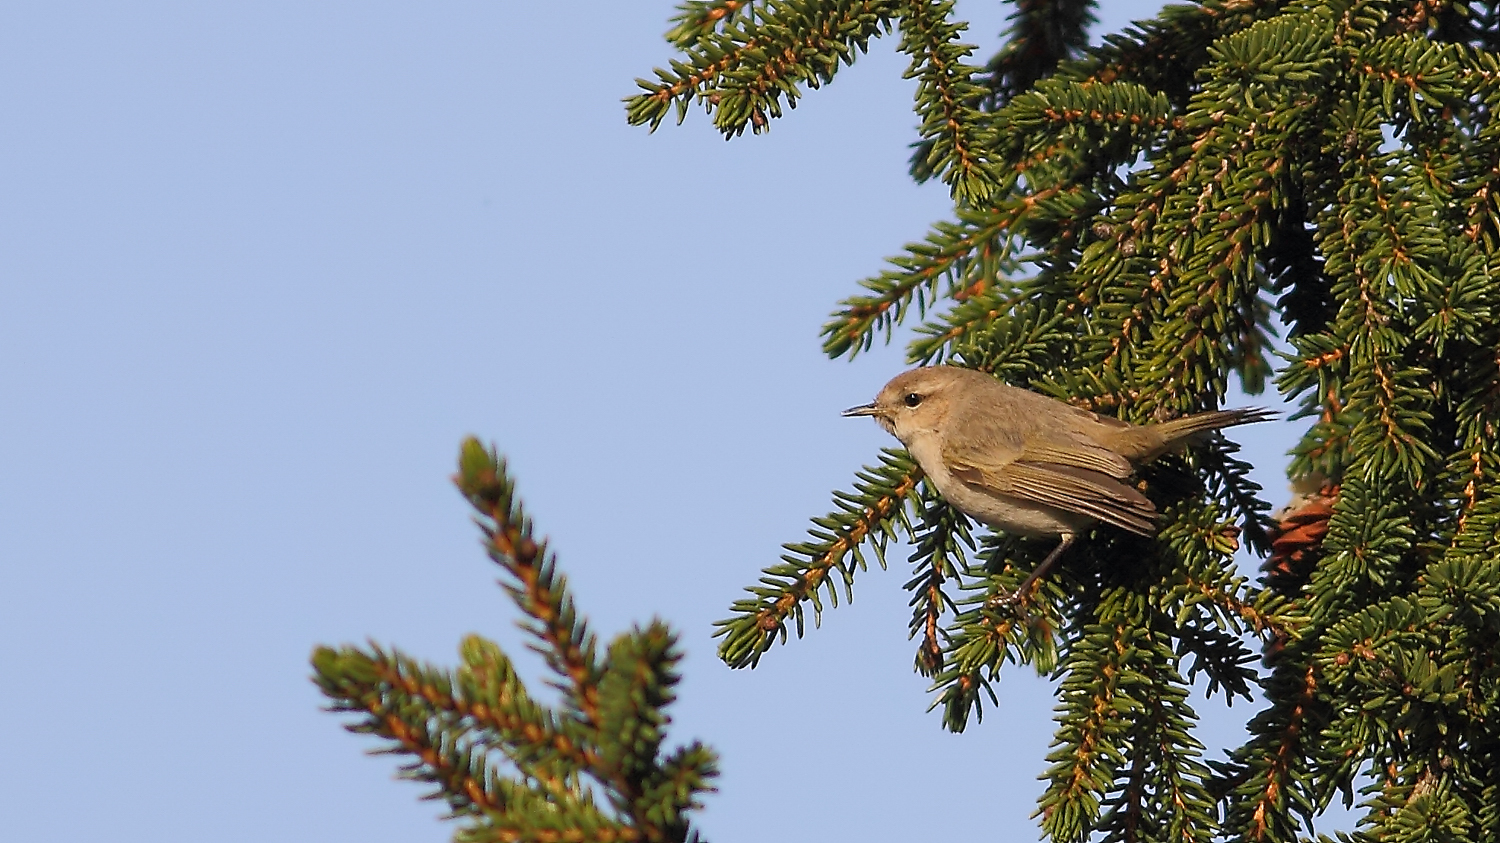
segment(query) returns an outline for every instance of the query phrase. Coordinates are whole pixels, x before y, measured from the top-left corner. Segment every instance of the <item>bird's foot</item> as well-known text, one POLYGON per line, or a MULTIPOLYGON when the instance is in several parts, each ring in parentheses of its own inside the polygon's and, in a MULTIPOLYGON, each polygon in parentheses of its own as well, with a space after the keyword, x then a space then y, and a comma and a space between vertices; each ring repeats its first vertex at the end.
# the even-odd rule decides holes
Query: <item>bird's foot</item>
POLYGON ((1025 603, 1026 596, 1023 589, 1019 588, 1013 591, 992 596, 986 603, 986 608, 992 611, 1008 614, 1024 622, 1027 618, 1025 603))

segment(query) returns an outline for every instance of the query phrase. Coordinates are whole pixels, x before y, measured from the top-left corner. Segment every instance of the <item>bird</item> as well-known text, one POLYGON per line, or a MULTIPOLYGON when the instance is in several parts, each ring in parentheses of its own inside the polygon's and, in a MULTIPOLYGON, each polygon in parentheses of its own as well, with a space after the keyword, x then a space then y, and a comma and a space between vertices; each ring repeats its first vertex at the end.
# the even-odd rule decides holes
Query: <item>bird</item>
POLYGON ((1085 531, 1102 522, 1148 538, 1156 533, 1157 512, 1152 502, 1128 482, 1136 468, 1213 430, 1272 419, 1276 414, 1257 408, 1206 411, 1159 423, 1137 425, 1087 410, 1026 389, 1009 385, 981 371, 949 365, 936 365, 909 370, 888 381, 871 403, 844 410, 845 417, 868 416, 901 441, 939 493, 953 507, 988 526, 1014 535, 1059 539, 1059 543, 1008 599, 1019 601, 1085 531))

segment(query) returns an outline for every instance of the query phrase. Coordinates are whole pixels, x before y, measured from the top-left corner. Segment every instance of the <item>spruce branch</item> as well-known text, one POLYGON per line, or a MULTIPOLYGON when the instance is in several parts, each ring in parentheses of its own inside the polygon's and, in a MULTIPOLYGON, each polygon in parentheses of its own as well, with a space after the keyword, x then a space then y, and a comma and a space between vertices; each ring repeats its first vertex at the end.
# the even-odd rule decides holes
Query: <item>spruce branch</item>
POLYGON ((996 704, 992 685, 1005 663, 1028 664, 1044 675, 1055 671, 1059 660, 1057 594, 1051 583, 1040 584, 1049 596, 1019 612, 1005 602, 1025 577, 1028 570, 1014 558, 1017 543, 997 541, 994 537, 986 537, 981 555, 983 565, 967 564, 956 579, 960 590, 969 593, 951 604, 954 616, 943 633, 945 651, 940 670, 932 678, 932 690, 936 693, 931 708, 943 710, 943 727, 954 732, 964 732, 971 714, 982 721, 984 697, 996 704))
POLYGON ((1002 128, 1000 150, 1017 175, 1023 175, 1031 190, 1062 184, 1099 182, 1102 188, 1114 169, 1131 161, 1140 149, 1153 147, 1166 134, 1182 127, 1166 96, 1134 83, 1065 82, 1047 79, 1011 101, 994 116, 1002 128))
MULTIPOLYGON (((1039 232, 1051 230, 1072 216, 1077 203, 1090 204, 1091 184, 1131 157, 1134 144, 1146 143, 1171 125, 1165 102, 1136 86, 1096 86, 1090 89, 1059 88, 1028 95, 1011 104, 998 118, 1008 126, 1006 160, 1012 162, 1010 171, 998 188, 1010 192, 1024 177, 1030 192, 997 201, 989 210, 956 207, 957 223, 938 223, 924 243, 907 245, 907 255, 890 259, 895 268, 860 283, 875 294, 851 297, 823 328, 825 352, 831 356, 854 355, 871 347, 878 332, 889 338, 894 328, 903 323, 913 300, 920 315, 942 294, 963 304, 1005 287, 1001 280, 1020 269, 1013 255, 1017 235, 1046 240, 1039 232), (1078 148, 1059 140, 1059 134, 1103 142, 1105 152, 1080 157, 1062 152, 1078 148)), ((914 350, 913 357, 932 353, 914 350)))
MULTIPOLYGON (((906 357, 908 362, 926 365, 940 364, 958 355, 965 349, 972 350, 979 346, 978 336, 1004 316, 1013 313, 1031 297, 1032 288, 1029 284, 1002 299, 991 290, 981 289, 963 297, 958 305, 940 317, 940 321, 930 321, 915 328, 915 336, 908 345, 906 357)), ((1057 327, 1055 322, 1031 330, 1022 345, 1031 345, 1024 351, 1037 352, 1036 344, 1045 344, 1050 338, 1045 331, 1057 327)), ((1013 331, 1026 327, 1018 320, 1009 320, 1003 323, 1004 328, 1013 331)))
POLYGON ((1275 304, 1291 341, 1303 335, 1325 333, 1336 312, 1323 269, 1323 263, 1311 233, 1307 230, 1308 208, 1303 188, 1295 175, 1288 175, 1279 188, 1283 197, 1274 220, 1271 241, 1262 252, 1270 291, 1282 294, 1275 304))
POLYGON ((715 753, 696 743, 663 753, 667 706, 674 702, 680 657, 674 634, 660 621, 616 637, 602 660, 545 543, 537 541, 503 460, 471 438, 463 444, 456 484, 476 510, 487 551, 505 574, 501 585, 527 618, 522 624, 535 640, 532 646, 561 679, 562 704, 554 710, 533 701, 507 655, 494 643, 472 634, 461 644, 462 667, 450 673, 372 644, 368 649, 318 647, 313 654, 314 677, 335 711, 358 715, 346 728, 387 740, 385 751, 409 756, 401 775, 436 786, 429 798, 444 798, 465 826, 454 837, 461 841, 621 841, 698 841, 686 818, 718 774, 715 753))
MULTIPOLYGON (((654 621, 646 627, 633 630, 633 634, 619 637, 610 645, 608 663, 600 682, 599 729, 615 737, 603 749, 600 760, 603 766, 630 782, 639 782, 648 776, 657 762, 667 718, 662 712, 675 698, 672 688, 676 681, 676 664, 680 657, 676 649, 675 635, 660 621, 654 621)), ((628 795, 638 798, 644 794, 637 792, 628 795)))
POLYGON ((1190 733, 1198 718, 1187 702, 1189 687, 1174 667, 1175 658, 1165 640, 1157 636, 1135 662, 1139 665, 1131 675, 1131 696, 1140 703, 1124 746, 1130 765, 1127 773, 1116 781, 1114 792, 1106 798, 1099 827, 1104 839, 1129 843, 1164 840, 1207 841, 1214 837, 1217 827, 1213 800, 1204 784, 1209 770, 1199 759, 1203 747, 1190 733))
POLYGON ((1235 516, 1238 525, 1225 526, 1225 530, 1233 530, 1253 552, 1263 557, 1271 552, 1269 505, 1261 497, 1262 488, 1250 478, 1252 465, 1237 458, 1241 446, 1223 437, 1218 437, 1194 453, 1194 462, 1203 468, 1207 476, 1206 491, 1212 499, 1222 502, 1235 516))
POLYGON ((1223 519, 1217 507, 1186 499, 1164 510, 1170 524, 1161 531, 1160 540, 1168 552, 1165 578, 1154 594, 1155 611, 1172 621, 1166 628, 1181 639, 1181 648, 1199 656, 1189 675, 1205 670, 1216 684, 1224 684, 1233 692, 1243 689, 1248 699, 1248 684, 1255 682, 1255 674, 1243 668, 1247 652, 1240 637, 1250 634, 1290 637, 1299 621, 1284 603, 1250 587, 1247 578, 1235 572, 1232 555, 1239 549, 1238 528, 1223 519))
POLYGON ((1251 702, 1254 698, 1251 688, 1258 684, 1259 674, 1251 665, 1259 657, 1247 647, 1241 638, 1216 628, 1191 624, 1179 626, 1175 631, 1178 638, 1176 653, 1178 657, 1192 656, 1194 660, 1188 665, 1185 676, 1192 683, 1200 673, 1208 679, 1206 692, 1209 697, 1222 690, 1226 700, 1241 698, 1251 702))
POLYGON ((974 48, 957 41, 967 25, 952 19, 953 0, 910 0, 898 23, 902 36, 899 49, 913 58, 905 76, 918 79, 915 110, 920 121, 918 155, 912 159, 912 172, 919 182, 936 176, 948 184, 958 205, 982 205, 1000 185, 992 170, 994 132, 981 118, 978 105, 986 90, 977 81, 979 69, 964 62, 974 48))
POLYGON ((422 688, 400 683, 398 675, 381 676, 384 681, 412 696, 423 695, 446 712, 452 713, 501 742, 500 749, 518 769, 526 770, 557 799, 573 789, 577 771, 598 766, 600 759, 587 734, 575 721, 558 717, 532 699, 507 655, 494 643, 478 635, 467 635, 460 645, 461 663, 448 694, 437 695, 430 684, 422 688))
POLYGON ((812 603, 815 623, 821 622, 824 594, 837 607, 839 582, 850 601, 856 568, 867 568, 862 549, 868 543, 883 568, 886 544, 897 536, 898 529, 913 533, 905 507, 917 501, 921 471, 905 451, 883 450, 880 465, 866 468, 856 475, 855 493, 834 492, 835 512, 814 520, 809 541, 785 544, 781 563, 764 569, 760 585, 746 588, 752 596, 735 602, 731 607, 736 616, 716 622, 715 637, 722 637, 718 656, 733 668, 753 667, 779 637, 785 643, 787 619, 794 621, 799 638, 805 631, 804 603, 812 603), (831 577, 836 571, 840 582, 831 577))
POLYGON ((1137 641, 1147 630, 1118 623, 1091 622, 1083 627, 1063 663, 1064 678, 1059 689, 1059 727, 1047 758, 1051 765, 1045 775, 1049 784, 1039 803, 1043 830, 1054 840, 1081 840, 1097 827, 1106 794, 1125 760, 1121 750, 1130 727, 1128 718, 1140 703, 1125 694, 1121 684, 1135 657, 1137 641))
POLYGON ((1156 91, 1162 91, 1180 105, 1193 93, 1196 71, 1208 62, 1207 52, 1217 39, 1244 29, 1257 21, 1272 18, 1294 3, 1257 0, 1211 0, 1197 4, 1168 4, 1155 19, 1136 22, 1121 32, 1106 35, 1102 46, 1075 60, 1060 63, 1054 78, 1071 81, 1134 82, 1156 91))
POLYGON ((502 586, 527 619, 522 625, 537 641, 535 648, 570 691, 566 698, 579 706, 579 713, 589 722, 598 723, 598 685, 600 673, 596 652, 597 640, 576 611, 564 577, 557 571, 555 559, 544 544, 533 540, 530 520, 524 511, 502 463, 475 439, 468 439, 462 447, 459 471, 453 480, 478 514, 477 520, 490 558, 510 576, 502 586))
POLYGON ((709 36, 722 32, 741 18, 754 18, 756 0, 685 0, 678 5, 678 13, 670 19, 675 24, 664 36, 668 43, 684 50, 704 40, 709 36))
POLYGON ((1449 553, 1473 556, 1481 558, 1500 556, 1500 495, 1494 491, 1500 488, 1500 458, 1492 442, 1484 442, 1489 448, 1475 448, 1460 464, 1464 483, 1461 493, 1462 506, 1455 535, 1449 553))
POLYGON ((1076 338, 1065 331, 1067 303, 1058 301, 1054 291, 1043 285, 1050 279, 1040 278, 1024 285, 1014 298, 1015 304, 999 307, 991 305, 989 299, 975 301, 975 310, 955 309, 947 318, 949 328, 942 331, 936 323, 924 326, 908 348, 908 359, 942 357, 998 376, 1012 383, 1025 384, 1039 381, 1064 357, 1076 338))
POLYGON ((1149 167, 1133 172, 1113 202, 1090 229, 1094 239, 1085 244, 1072 275, 1089 329, 1082 338, 1084 357, 1105 379, 1131 381, 1165 312, 1166 270, 1171 260, 1167 249, 1158 244, 1154 227, 1194 168, 1194 159, 1190 152, 1175 145, 1164 148, 1149 167))
POLYGON ((1500 27, 1500 6, 1491 0, 1470 0, 1466 2, 1447 3, 1431 10, 1432 40, 1448 43, 1465 44, 1478 50, 1493 53, 1500 49, 1500 38, 1496 35, 1500 27))
POLYGON ((945 633, 939 625, 943 614, 957 611, 953 596, 943 587, 950 581, 958 581, 960 588, 962 572, 968 569, 965 546, 971 553, 975 547, 967 517, 944 501, 928 482, 920 488, 920 523, 912 539, 913 549, 909 560, 913 568, 913 575, 904 586, 912 595, 910 603, 914 611, 909 626, 909 637, 922 637, 915 663, 919 673, 930 678, 941 671, 944 665, 945 633))
POLYGON ((1190 156, 1174 168, 1180 180, 1164 205, 1155 229, 1160 252, 1165 256, 1164 311, 1144 356, 1151 364, 1135 374, 1138 381, 1165 386, 1160 400, 1173 409, 1184 410, 1183 394, 1224 393, 1223 373, 1234 366, 1255 376, 1266 369, 1259 350, 1271 345, 1261 325, 1263 306, 1257 301, 1264 282, 1258 252, 1271 242, 1282 172, 1289 168, 1284 159, 1285 124, 1317 111, 1333 65, 1329 14, 1318 9, 1261 22, 1217 41, 1209 51, 1215 72, 1188 104, 1181 131, 1194 137, 1190 156), (1238 160, 1255 166, 1232 167, 1238 160))
POLYGON ((1093 12, 1098 4, 1092 0, 1020 0, 1009 18, 1010 26, 1002 36, 1002 45, 987 65, 984 80, 989 93, 986 103, 992 111, 1028 90, 1037 82, 1051 74, 1061 61, 1078 56, 1088 44, 1088 28, 1096 22, 1093 12))
POLYGON ((747 127, 758 133, 768 130, 771 119, 781 116, 783 103, 794 108, 804 86, 815 89, 831 82, 839 66, 853 63, 858 54, 867 51, 869 39, 889 30, 902 4, 893 0, 768 0, 753 13, 730 20, 721 16, 719 29, 694 28, 695 40, 683 48, 686 61, 672 61, 670 70, 656 70, 657 80, 636 80, 643 92, 627 99, 627 118, 632 125, 647 125, 654 131, 674 109, 680 123, 694 101, 708 107, 716 126, 727 138, 741 135, 747 127))
POLYGON ((957 223, 938 222, 924 242, 905 245, 906 254, 888 259, 893 268, 858 283, 873 294, 846 298, 822 330, 824 352, 832 358, 847 355, 852 358, 873 346, 877 333, 884 333, 888 342, 895 327, 903 323, 913 302, 919 314, 925 313, 930 302, 937 300, 944 285, 951 295, 976 296, 1001 283, 1001 278, 1018 268, 1011 256, 1012 246, 1001 234, 1008 224, 1007 218, 995 212, 959 210, 957 223))
POLYGON ((1272 705, 1250 720, 1251 739, 1233 753, 1231 763, 1213 765, 1221 777, 1217 784, 1228 796, 1224 826, 1244 841, 1278 841, 1296 839, 1299 822, 1294 814, 1309 819, 1314 811, 1313 801, 1307 796, 1309 788, 1305 750, 1308 735, 1317 736, 1328 718, 1326 707, 1319 698, 1317 675, 1311 665, 1301 661, 1301 652, 1290 648, 1284 649, 1263 688, 1272 705))
POLYGON ((413 759, 401 766, 401 777, 438 786, 427 798, 446 797, 454 817, 505 810, 504 797, 491 770, 475 763, 476 757, 471 751, 472 737, 463 721, 439 705, 452 681, 441 672, 373 646, 368 654, 348 647, 337 651, 320 647, 314 654, 315 680, 332 701, 331 711, 361 713, 363 717, 347 727, 351 732, 374 735, 391 743, 386 752, 406 754, 413 759))

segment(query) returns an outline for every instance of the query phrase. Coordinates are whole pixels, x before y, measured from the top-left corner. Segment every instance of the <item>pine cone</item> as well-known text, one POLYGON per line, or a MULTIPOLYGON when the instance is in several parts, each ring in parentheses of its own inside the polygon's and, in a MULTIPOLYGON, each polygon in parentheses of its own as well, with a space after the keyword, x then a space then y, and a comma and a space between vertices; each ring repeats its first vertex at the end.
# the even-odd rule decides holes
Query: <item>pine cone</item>
POLYGON ((1262 567, 1265 582, 1268 587, 1284 595, 1294 594, 1306 584, 1317 560, 1339 490, 1338 485, 1316 478, 1317 488, 1313 491, 1303 493, 1272 516, 1276 523, 1271 532, 1272 553, 1262 567))

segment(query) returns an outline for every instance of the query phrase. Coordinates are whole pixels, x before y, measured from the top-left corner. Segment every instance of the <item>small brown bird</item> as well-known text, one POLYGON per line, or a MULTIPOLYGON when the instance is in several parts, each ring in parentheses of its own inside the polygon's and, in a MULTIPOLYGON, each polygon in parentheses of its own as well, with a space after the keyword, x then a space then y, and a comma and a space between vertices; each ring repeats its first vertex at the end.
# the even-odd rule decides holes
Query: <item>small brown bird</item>
POLYGON ((1011 596, 1013 600, 1025 594, 1085 529, 1101 521, 1144 536, 1155 535, 1157 511, 1151 501, 1127 483, 1137 464, 1148 462, 1207 431, 1274 418, 1274 412, 1252 408, 1204 412, 1161 423, 1140 426, 1097 414, 1022 388, 1012 387, 978 371, 949 366, 933 366, 904 372, 882 388, 873 403, 847 409, 844 416, 870 416, 903 443, 945 500, 969 516, 1008 533, 1033 537, 1060 537, 1060 543, 1011 596))

